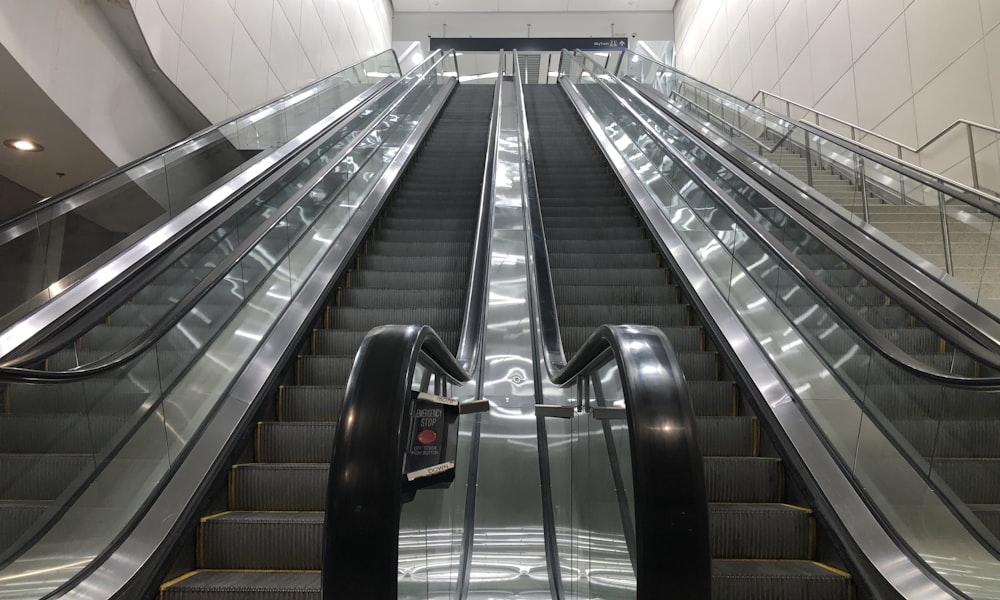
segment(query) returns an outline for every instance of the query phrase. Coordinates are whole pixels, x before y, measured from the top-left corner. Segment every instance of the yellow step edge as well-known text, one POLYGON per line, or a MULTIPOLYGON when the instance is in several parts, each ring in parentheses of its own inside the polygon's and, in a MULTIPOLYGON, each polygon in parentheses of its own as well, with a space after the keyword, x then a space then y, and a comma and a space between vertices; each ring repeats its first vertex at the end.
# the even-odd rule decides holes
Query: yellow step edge
POLYGON ((181 582, 192 577, 200 572, 202 570, 193 570, 182 575, 174 578, 160 585, 159 590, 161 593, 168 588, 181 582))
POLYGON ((239 466, 240 465, 233 464, 229 473, 227 505, 231 510, 235 505, 236 492, 235 489, 236 472, 239 466))
POLYGON ((258 420, 257 425, 255 430, 254 443, 254 448, 255 458, 256 462, 261 462, 262 450, 262 430, 263 422, 258 420))
POLYGON ((817 545, 818 543, 817 538, 816 519, 810 514, 808 521, 808 556, 811 558, 815 558, 817 545))
POLYGON ((852 579, 852 576, 847 572, 818 561, 808 561, 815 565, 833 573, 847 579, 852 579))
POLYGON ((277 397, 276 402, 276 411, 277 417, 279 421, 284 421, 283 414, 284 393, 285 387, 284 385, 279 385, 277 397))

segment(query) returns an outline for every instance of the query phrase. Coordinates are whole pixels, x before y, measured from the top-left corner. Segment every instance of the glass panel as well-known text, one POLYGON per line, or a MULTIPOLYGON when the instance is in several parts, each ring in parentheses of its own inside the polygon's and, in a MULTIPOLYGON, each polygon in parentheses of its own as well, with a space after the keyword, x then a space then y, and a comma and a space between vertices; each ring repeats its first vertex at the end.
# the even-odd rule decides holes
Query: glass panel
POLYGON ((411 77, 354 125, 354 133, 371 124, 375 129, 338 163, 351 132, 344 132, 325 143, 324 150, 303 158, 293 171, 252 202, 200 246, 165 269, 160 277, 71 347, 51 356, 46 367, 53 370, 89 363, 114 352, 132 341, 243 241, 318 176, 322 184, 291 207, 182 320, 143 354, 115 371, 72 384, 9 385, 0 426, 18 434, 10 437, 0 430, 0 448, 6 440, 35 440, 15 453, 0 451, 0 509, 10 500, 30 500, 21 529, 2 541, 6 556, 0 558, 0 597, 16 589, 39 598, 86 566, 125 527, 188 446, 254 352, 366 198, 362 195, 379 180, 404 139, 393 132, 397 126, 411 132, 440 87, 436 73, 424 78, 411 77), (411 90, 396 111, 379 114, 406 90, 411 90), (48 531, 33 545, 24 546, 33 531, 48 531), (348 169, 336 170, 346 160, 362 161, 348 169), (394 140, 392 147, 384 146, 382 138, 394 140))
POLYGON ((611 418, 595 418, 593 408, 625 408, 623 387, 616 363, 608 352, 603 363, 580 381, 588 409, 570 419, 546 419, 552 471, 552 498, 555 510, 557 539, 564 590, 569 598, 635 598, 636 578, 632 559, 635 553, 634 504, 630 443, 624 410, 611 418))
MULTIPOLYGON (((468 477, 470 452, 473 434, 479 414, 462 417, 459 421, 459 439, 455 481, 446 488, 420 490, 413 500, 403 505, 400 522, 398 579, 399 585, 398 598, 421 600, 429 598, 458 598, 459 578, 465 522, 466 497, 470 491, 468 477)), ((471 398, 474 393, 474 383, 453 387, 444 384, 446 378, 422 352, 411 385, 413 390, 441 394, 462 400, 471 398)))
MULTIPOLYGON (((779 102, 771 107, 785 111, 783 116, 758 107, 646 57, 632 54, 623 64, 622 73, 655 90, 712 124, 749 152, 763 155, 800 186, 810 186, 834 210, 857 225, 871 224, 888 247, 913 252, 955 278, 948 283, 987 309, 1000 315, 994 273, 986 266, 989 262, 987 241, 994 217, 972 208, 960 199, 965 193, 956 188, 950 193, 947 182, 939 182, 944 190, 929 187, 904 174, 891 159, 904 153, 899 147, 880 147, 881 140, 870 136, 863 141, 888 154, 884 160, 862 159, 834 137, 807 132, 789 120, 806 116, 800 109, 779 102), (959 237, 950 239, 948 249, 956 257, 950 272, 946 258, 946 238, 939 209, 942 199, 948 207, 947 228, 956 232, 959 237)), ((1000 189, 983 183, 997 179, 997 133, 974 128, 973 139, 977 153, 977 174, 984 189, 1000 189)), ((856 138, 855 130, 811 114, 810 118, 850 139, 856 138)), ((947 175, 972 185, 971 160, 949 171, 947 175)), ((918 165, 919 155, 901 157, 918 165)))
POLYGON ((352 69, 341 71, 239 117, 192 137, 107 178, 88 185, 56 202, 52 207, 0 224, 0 264, 18 266, 5 268, 6 292, 0 304, 0 315, 9 315, 2 320, 9 324, 26 311, 52 297, 149 232, 185 210, 206 195, 383 78, 400 76, 393 54, 387 51, 362 62, 361 77, 352 69), (366 76, 366 70, 379 73, 382 77, 366 76))
MULTIPOLYGON (((988 482, 998 481, 996 451, 986 437, 1000 422, 998 392, 950 387, 896 365, 866 343, 837 317, 824 298, 812 292, 787 262, 778 258, 700 182, 689 165, 697 163, 706 181, 731 195, 748 215, 799 256, 810 247, 782 222, 773 221, 776 213, 733 184, 707 160, 674 136, 662 145, 602 87, 581 79, 577 88, 630 168, 657 196, 657 201, 684 241, 703 262, 707 272, 812 417, 864 491, 909 545, 955 586, 974 598, 996 597, 999 591, 982 582, 997 581, 1000 565, 987 546, 1000 547, 995 507, 1000 505, 1000 488, 988 482)), ((881 324, 888 338, 936 370, 976 376, 980 368, 928 330, 916 326, 896 305, 882 303, 864 308, 871 322, 881 324)), ((870 293, 864 283, 852 288, 852 296, 870 293)), ((851 272, 839 269, 828 276, 850 278, 851 272)))

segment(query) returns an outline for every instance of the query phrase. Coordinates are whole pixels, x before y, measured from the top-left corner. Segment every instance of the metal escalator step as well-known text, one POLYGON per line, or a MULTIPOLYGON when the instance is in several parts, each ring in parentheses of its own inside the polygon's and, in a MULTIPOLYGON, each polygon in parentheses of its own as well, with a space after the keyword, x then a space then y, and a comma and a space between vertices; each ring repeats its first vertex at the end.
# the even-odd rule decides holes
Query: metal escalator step
POLYGON ((897 420, 892 423, 922 456, 929 457, 967 458, 977 458, 996 459, 1000 458, 1000 436, 997 435, 995 422, 968 419, 956 420, 920 419, 916 420, 897 420))
POLYGON ((462 289, 425 289, 417 290, 401 288, 347 288, 340 291, 340 307, 387 308, 406 306, 413 308, 456 307, 461 307, 465 300, 466 292, 462 289))
MULTIPOLYGON (((453 256, 424 256, 417 254, 406 256, 401 256, 374 254, 368 254, 360 256, 360 270, 366 270, 370 269, 382 271, 391 270, 404 270, 414 272, 425 272, 446 271, 467 272, 469 260, 469 255, 453 256)), ((420 251, 416 247, 415 252, 420 251)))
POLYGON ((372 239, 377 242, 382 240, 404 243, 425 241, 429 238, 439 242, 465 242, 471 237, 468 231, 459 229, 453 230, 441 230, 435 229, 431 231, 423 230, 389 230, 382 228, 377 228, 373 233, 372 239))
POLYGON ((994 458, 942 458, 938 457, 931 461, 931 469, 947 483, 963 501, 969 504, 1000 504, 1000 459, 994 458))
MULTIPOLYGON (((546 243, 549 254, 556 254, 563 253, 567 254, 590 253, 594 251, 596 240, 574 239, 558 239, 550 240, 546 239, 546 243)), ((624 253, 650 253, 653 249, 648 239, 622 239, 618 240, 600 240, 600 247, 603 252, 624 253)))
POLYGON ((627 215, 623 216, 602 216, 585 218, 577 217, 554 217, 544 218, 544 224, 547 236, 550 229, 555 230, 562 228, 570 228, 578 232, 584 229, 602 229, 607 228, 612 229, 634 227, 638 227, 638 223, 635 215, 627 215))
POLYGON ((129 414, 136 410, 148 396, 140 392, 117 391, 112 389, 113 381, 104 381, 92 381, 86 386, 75 384, 55 386, 34 386, 27 384, 10 384, 5 404, 9 414, 74 414, 87 413, 100 415, 129 414))
POLYGON ((656 255, 647 250, 640 253, 616 253, 603 250, 601 242, 594 242, 591 251, 587 253, 575 253, 571 254, 555 253, 550 250, 549 261, 552 269, 569 268, 602 268, 631 269, 654 268, 658 267, 656 255))
POLYGON ((336 421, 342 412, 344 396, 344 385, 285 385, 279 390, 278 407, 278 419, 285 421, 336 421))
POLYGON ((332 422, 259 422, 257 433, 257 458, 258 462, 277 463, 328 463, 331 455, 336 424, 332 422))
POLYGON ((673 304, 678 302, 680 297, 678 287, 671 285, 663 285, 662 278, 659 283, 652 285, 619 285, 615 286, 599 285, 561 285, 555 290, 561 304, 673 304))
POLYGON ((56 498, 75 478, 92 471, 95 467, 94 456, 78 454, 0 454, 0 499, 13 500, 50 500, 56 498))
POLYGON ((737 389, 735 383, 731 381, 710 381, 701 380, 697 381, 686 381, 695 414, 699 416, 732 416, 736 414, 737 408, 737 389))
POLYGON ((704 463, 707 494, 709 502, 730 502, 757 503, 780 502, 783 496, 783 468, 780 459, 765 457, 722 457, 704 456, 704 463))
MULTIPOLYGON (((682 326, 680 327, 666 327, 662 329, 670 341, 673 348, 676 352, 697 352, 703 350, 702 328, 693 326, 682 326)), ((581 326, 564 326, 560 325, 560 329, 564 343, 564 348, 570 348, 579 349, 594 331, 595 327, 581 326)))
POLYGON ((407 323, 429 325, 437 329, 459 329, 462 316, 462 308, 414 308, 404 307, 369 309, 353 307, 338 307, 328 311, 328 322, 330 327, 357 330, 369 330, 374 327, 386 324, 396 324, 407 323))
POLYGON ((563 302, 559 296, 559 288, 566 286, 590 286, 594 285, 615 286, 665 286, 668 278, 667 272, 660 268, 628 269, 609 269, 595 268, 591 269, 579 268, 571 268, 569 269, 553 269, 551 273, 553 284, 556 288, 557 302, 563 302))
MULTIPOLYGON (((634 218, 634 210, 626 204, 622 203, 609 206, 570 206, 548 205, 542 209, 543 220, 550 218, 586 217, 601 218, 607 216, 623 217, 628 216, 634 218)), ((648 247, 639 250, 648 251, 648 247)))
POLYGON ((672 327, 682 327, 690 324, 690 307, 685 304, 644 305, 632 304, 627 305, 615 304, 604 305, 594 304, 564 304, 560 303, 558 307, 558 318, 561 326, 579 327, 603 323, 620 324, 643 324, 672 327))
POLYGON ((1000 504, 972 504, 967 506, 979 520, 980 519, 982 522, 993 535, 1000 537, 1000 504))
POLYGON ((17 415, 5 414, 0 416, 0 453, 18 453, 41 454, 47 453, 70 454, 93 454, 99 452, 121 428, 127 419, 124 415, 57 414, 53 415, 17 415))
POLYGON ((756 561, 715 559, 712 564, 712 597, 717 599, 762 600, 850 600, 853 596, 850 576, 843 572, 812 561, 785 560, 773 561, 756 561))
POLYGON ((756 417, 742 416, 731 416, 715 417, 699 416, 696 420, 696 426, 698 441, 703 455, 710 456, 755 456, 757 452, 759 431, 756 417))
POLYGON ((553 240, 564 239, 577 240, 581 239, 602 240, 639 239, 644 235, 642 229, 636 224, 632 226, 617 226, 613 227, 609 226, 594 230, 588 230, 583 235, 579 229, 572 227, 559 227, 561 228, 549 227, 549 223, 545 223, 545 234, 547 240, 553 240))
POLYGON ((811 513, 808 509, 782 504, 712 503, 709 507, 709 525, 711 550, 713 558, 748 559, 766 560, 771 559, 793 559, 806 560, 812 558, 812 544, 815 538, 811 513))
POLYGON ((49 504, 34 502, 0 501, 0 551, 11 548, 15 541, 29 529, 45 512, 49 508, 49 504))
POLYGON ((916 383, 905 383, 877 382, 868 385, 868 396, 874 403, 890 420, 916 418, 953 419, 957 418, 978 419, 1000 419, 1000 404, 988 397, 958 393, 953 389, 941 389, 916 383))
POLYGON ((471 256, 472 242, 455 242, 435 241, 432 232, 426 241, 420 242, 407 242, 375 241, 368 244, 368 254, 374 254, 396 256, 471 256))
MULTIPOLYGON (((312 352, 316 354, 339 355, 355 355, 368 331, 351 331, 327 329, 314 329, 312 339, 312 352)), ((351 302, 351 305, 365 306, 365 304, 358 302, 351 302)), ((341 290, 341 299, 348 290, 341 290)))
POLYGON ((313 570, 320 569, 322 565, 323 512, 233 511, 205 517, 200 523, 198 568, 220 569, 313 570))
POLYGON ((324 510, 329 467, 327 458, 327 463, 247 463, 234 465, 230 473, 230 489, 229 508, 238 511, 319 511, 324 510))
POLYGON ((204 600, 209 597, 215 600, 321 600, 321 574, 317 571, 270 571, 266 572, 219 570, 211 570, 206 569, 192 572, 160 587, 160 600, 204 600))
POLYGON ((341 385, 345 384, 349 375, 354 362, 354 356, 346 355, 337 356, 329 355, 302 355, 298 357, 297 372, 297 384, 310 386, 323 385, 341 385))
POLYGON ((429 272, 390 271, 363 271, 355 271, 350 274, 351 282, 351 287, 374 288, 440 289, 449 289, 464 288, 468 277, 468 273, 457 271, 429 272))

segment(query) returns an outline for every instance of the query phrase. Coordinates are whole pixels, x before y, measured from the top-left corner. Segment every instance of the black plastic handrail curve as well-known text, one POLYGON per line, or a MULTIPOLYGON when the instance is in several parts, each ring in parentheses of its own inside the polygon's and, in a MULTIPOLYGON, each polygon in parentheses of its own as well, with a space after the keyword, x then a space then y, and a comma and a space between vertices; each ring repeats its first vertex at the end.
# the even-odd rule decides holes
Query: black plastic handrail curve
POLYGON ((708 600, 711 594, 711 555, 709 546, 708 509, 702 454, 697 441, 694 412, 680 362, 669 341, 658 327, 631 325, 603 325, 596 330, 561 371, 552 377, 553 383, 566 387, 593 373, 595 359, 610 349, 617 365, 623 389, 630 444, 635 512, 636 554, 634 558, 638 598, 662 598, 671 597, 708 600))
MULTIPOLYGON (((359 95, 357 104, 269 168, 267 172, 260 174, 233 191, 228 198, 214 206, 199 217, 199 223, 184 231, 180 231, 160 243, 118 276, 84 301, 69 307, 51 322, 41 328, 18 348, 8 353, 8 364, 15 360, 22 365, 30 362, 19 359, 30 353, 35 357, 40 353, 35 347, 46 343, 54 335, 66 345, 80 335, 82 326, 80 318, 108 304, 119 306, 126 298, 127 291, 122 291, 136 276, 150 281, 167 267, 163 260, 184 254, 251 202, 255 192, 276 182, 296 165, 303 156, 319 147, 352 120, 364 114, 366 106, 388 93, 401 79, 380 82, 359 95)), ((96 314, 89 322, 91 326, 104 316, 96 314)))
MULTIPOLYGON (((923 185, 944 193, 996 216, 1000 216, 1000 207, 992 195, 974 188, 958 187, 953 183, 944 180, 938 175, 915 166, 900 159, 868 147, 833 132, 814 125, 804 120, 793 121, 768 109, 738 98, 708 83, 697 79, 657 60, 641 55, 637 55, 642 59, 694 80, 726 97, 732 98, 746 105, 780 120, 810 132, 814 135, 827 139, 868 159, 887 166, 892 170, 911 178, 923 185)), ((629 54, 637 54, 629 49, 629 54)), ((635 79, 629 76, 622 79, 635 79)))
MULTIPOLYGON (((617 95, 599 77, 594 79, 667 151, 700 184, 710 190, 742 224, 744 228, 754 233, 772 255, 778 257, 797 277, 803 281, 813 294, 825 300, 834 313, 881 355, 898 367, 909 373, 945 386, 986 390, 1000 389, 1000 377, 987 377, 971 378, 943 373, 920 363, 907 353, 903 352, 875 327, 860 317, 852 307, 816 276, 796 258, 781 250, 782 245, 773 235, 763 229, 746 210, 736 204, 706 175, 663 138, 660 132, 649 126, 630 105, 617 95)), ((975 356, 988 364, 1000 366, 1000 358, 981 346, 975 356)), ((916 315, 920 320, 932 318, 927 310, 927 314, 916 315)))
MULTIPOLYGON (((417 87, 413 86, 385 108, 329 162, 277 209, 249 235, 222 261, 190 290, 159 320, 117 351, 89 364, 62 371, 49 371, 30 368, 23 365, 33 364, 63 348, 69 342, 55 338, 44 343, 28 354, 0 364, 0 381, 30 383, 63 382, 80 381, 117 368, 134 359, 154 345, 189 313, 228 273, 239 261, 247 257, 262 239, 269 234, 327 174, 337 166, 342 158, 346 156, 407 97, 417 87)), ((446 56, 442 54, 419 79, 426 77, 446 56)))
MULTIPOLYGON (((895 299, 908 310, 916 313, 928 307, 936 317, 929 323, 953 332, 957 339, 972 338, 970 342, 1000 353, 1000 321, 994 314, 983 309, 974 298, 938 276, 927 272, 918 261, 874 236, 862 226, 847 220, 814 197, 815 191, 781 176, 772 177, 776 167, 759 161, 758 157, 725 139, 721 133, 707 133, 690 121, 683 111, 667 102, 653 89, 629 85, 629 92, 642 98, 674 120, 696 137, 732 156, 737 163, 761 166, 745 171, 748 175, 785 202, 785 206, 775 204, 778 209, 815 237, 828 236, 848 250, 840 256, 853 269, 862 273, 882 289, 897 288, 902 290, 895 299), (907 269, 925 281, 929 288, 901 270, 907 269), (956 305, 942 303, 943 294, 954 300, 956 305), (869 242, 877 245, 877 252, 867 246, 869 242), (867 238, 858 240, 856 231, 867 238), (898 268, 888 261, 898 261, 898 268), (839 228, 836 223, 850 226, 839 228)), ((956 346, 963 347, 963 342, 957 342, 956 346)))
POLYGON ((344 68, 321 79, 285 94, 268 102, 267 105, 251 108, 229 119, 224 123, 210 125, 198 131, 179 141, 173 143, 135 159, 96 178, 83 183, 51 197, 43 199, 18 215, 0 224, 1 232, 29 217, 71 197, 81 193, 156 157, 177 149, 199 138, 271 105, 281 102, 323 82, 338 76, 378 56, 391 54, 399 69, 399 64, 394 50, 390 49, 379 54, 344 68))
POLYGON ((345 390, 344 409, 338 425, 331 456, 326 502, 322 571, 323 598, 397 598, 398 541, 402 498, 402 473, 408 417, 412 403, 411 386, 418 361, 425 356, 433 370, 454 382, 466 382, 472 377, 459 363, 432 328, 418 325, 386 325, 374 329, 365 337, 357 354, 345 390))
POLYGON ((564 387, 592 374, 595 360, 609 349, 614 357, 622 380, 630 443, 635 510, 636 554, 633 559, 637 581, 637 598, 660 598, 671 597, 708 600, 711 594, 711 556, 709 544, 708 511, 702 455, 697 442, 694 413, 678 357, 663 332, 653 326, 609 325, 599 326, 571 359, 565 362, 540 206, 522 88, 516 85, 526 180, 527 208, 529 283, 532 298, 531 309, 538 326, 546 366, 551 382, 564 387))

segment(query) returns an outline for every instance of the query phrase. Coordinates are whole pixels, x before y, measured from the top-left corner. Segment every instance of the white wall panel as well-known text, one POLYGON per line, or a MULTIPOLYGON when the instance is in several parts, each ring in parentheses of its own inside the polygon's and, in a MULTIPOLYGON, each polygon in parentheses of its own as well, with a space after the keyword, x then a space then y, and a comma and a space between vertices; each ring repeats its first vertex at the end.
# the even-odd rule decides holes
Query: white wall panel
MULTIPOLYGON (((678 67, 722 87, 729 70, 729 87, 748 97, 763 89, 783 96, 913 146, 921 145, 957 119, 966 118, 994 126, 1000 122, 1000 0, 750 0, 748 9, 746 0, 679 0, 675 8, 678 67), (732 18, 746 10, 746 21, 732 18), (749 66, 743 66, 749 44, 749 66), (720 5, 726 16, 719 19, 720 5)), ((956 134, 935 144, 921 159, 926 166, 956 174, 969 170, 965 138, 956 134)), ((995 136, 980 135, 975 142, 984 161, 1000 155, 995 136)), ((990 163, 982 168, 1000 179, 1000 164, 990 163)), ((896 148, 870 139, 872 145, 894 153, 896 148)))
MULTIPOLYGON (((0 13, 0 41, 13 58, 69 119, 114 163, 122 164, 182 137, 186 130, 147 79, 98 6, 91 3, 56 0, 33 0, 29 2, 5 2, 0 13)), ((155 39, 155 46, 170 45, 169 36, 155 39)), ((167 62, 176 65, 177 54, 166 52, 167 62)))
POLYGON ((438 12, 408 13, 397 10, 393 20, 392 37, 393 41, 424 41, 429 34, 439 38, 442 34, 442 25, 447 23, 447 36, 452 37, 476 36, 481 37, 527 37, 527 24, 531 24, 531 37, 569 37, 610 36, 613 22, 616 35, 637 35, 637 39, 664 40, 672 39, 673 26, 672 13, 666 11, 658 12, 630 12, 624 13, 590 12, 507 12, 492 14, 486 19, 481 13, 469 12, 448 13, 438 12))
POLYGON ((391 21, 388 0, 130 0, 154 57, 161 68, 211 121, 217 122, 283 94, 389 48, 391 21))

